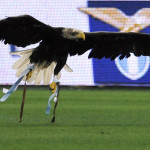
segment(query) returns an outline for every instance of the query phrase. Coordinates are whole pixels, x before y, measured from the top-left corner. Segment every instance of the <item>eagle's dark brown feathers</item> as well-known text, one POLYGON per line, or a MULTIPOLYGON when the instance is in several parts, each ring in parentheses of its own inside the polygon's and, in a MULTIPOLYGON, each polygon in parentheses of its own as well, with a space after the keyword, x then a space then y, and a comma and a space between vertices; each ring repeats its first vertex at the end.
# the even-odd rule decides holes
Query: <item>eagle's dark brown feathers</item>
POLYGON ((132 33, 110 32, 93 32, 85 33, 81 31, 69 28, 69 29, 61 27, 57 28, 54 28, 39 21, 31 16, 27 15, 22 15, 24 16, 9 17, 0 21, 0 40, 4 41, 5 44, 10 44, 23 47, 40 42, 39 46, 35 48, 30 58, 30 63, 40 64, 45 61, 49 63, 49 64, 53 61, 57 63, 54 73, 58 74, 65 64, 67 60, 68 55, 72 56, 77 54, 80 55, 84 54, 86 51, 91 49, 89 56, 89 58, 96 58, 100 59, 104 57, 113 60, 119 56, 120 59, 123 59, 125 57, 129 57, 132 52, 135 56, 139 56, 143 55, 146 56, 150 56, 150 35, 142 33, 136 33, 130 32, 132 33), (83 36, 84 33, 84 39, 81 35, 83 36))

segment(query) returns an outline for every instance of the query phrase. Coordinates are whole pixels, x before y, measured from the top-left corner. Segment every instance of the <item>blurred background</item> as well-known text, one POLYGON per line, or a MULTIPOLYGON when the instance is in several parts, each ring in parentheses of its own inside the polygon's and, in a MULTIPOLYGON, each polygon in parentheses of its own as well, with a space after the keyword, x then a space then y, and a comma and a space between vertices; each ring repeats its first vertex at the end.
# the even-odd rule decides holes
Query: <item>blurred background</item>
MULTIPOLYGON (((93 31, 101 31, 124 32, 139 32, 150 33, 150 1, 107 1, 95 0, 97 1, 79 0, 72 1, 70 0, 64 0, 60 1, 56 0, 30 0, 32 1, 24 0, 2 0, 0 7, 0 20, 8 16, 14 16, 26 14, 31 15, 41 21, 51 26, 58 27, 67 27, 76 28, 82 30, 86 32, 93 31)), ((149 67, 150 61, 149 57, 142 57, 137 58, 131 54, 131 58, 127 59, 126 58, 121 61, 117 58, 114 62, 104 58, 100 60, 96 59, 88 59, 88 55, 90 51, 87 51, 84 55, 80 56, 69 57, 67 64, 73 69, 73 73, 70 73, 63 71, 61 81, 60 79, 62 85, 73 86, 77 85, 82 86, 108 85, 139 86, 150 86, 150 71, 149 67)), ((19 50, 24 50, 20 47, 16 47, 12 45, 4 45, 2 41, 0 44, 0 85, 9 85, 13 84, 16 80, 15 71, 11 69, 12 65, 18 58, 17 56, 13 56, 9 55, 9 52, 19 50)), ((26 49, 37 46, 39 44, 35 44, 23 49, 26 49)))

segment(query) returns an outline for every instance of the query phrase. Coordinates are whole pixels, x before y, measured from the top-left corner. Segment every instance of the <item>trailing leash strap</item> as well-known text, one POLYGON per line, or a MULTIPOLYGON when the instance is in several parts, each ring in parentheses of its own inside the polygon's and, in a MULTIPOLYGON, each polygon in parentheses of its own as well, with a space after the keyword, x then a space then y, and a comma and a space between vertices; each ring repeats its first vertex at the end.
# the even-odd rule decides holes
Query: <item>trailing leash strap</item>
MULTIPOLYGON (((19 84, 22 80, 24 76, 24 75, 20 77, 12 86, 5 94, 0 100, 0 102, 3 102, 8 99, 9 96, 17 89, 19 84)), ((3 89, 3 91, 6 91, 8 89, 3 89)))
MULTIPOLYGON (((21 104, 20 117, 20 121, 19 122, 23 121, 22 120, 23 112, 25 100, 26 90, 26 81, 25 81, 23 93, 22 104, 21 104)), ((27 77, 28 77, 28 76, 27 75, 27 77)))
POLYGON ((25 100, 26 92, 26 81, 32 76, 33 72, 33 70, 31 68, 29 73, 28 71, 28 75, 27 73, 26 78, 24 86, 23 94, 21 107, 20 112, 20 121, 19 122, 23 121, 22 120, 23 113, 25 100))
POLYGON ((13 92, 17 90, 18 87, 20 82, 21 82, 25 75, 27 75, 32 69, 33 71, 34 65, 30 65, 27 69, 24 70, 18 79, 11 87, 9 90, 5 89, 3 89, 3 91, 5 94, 0 100, 0 102, 3 102, 8 99, 8 98, 13 92))
POLYGON ((53 98, 55 100, 53 100, 55 103, 53 113, 53 117, 51 122, 54 122, 55 120, 55 113, 58 102, 58 99, 60 87, 58 80, 57 82, 52 82, 50 85, 51 89, 53 93, 49 98, 47 108, 45 113, 48 114, 50 114, 51 104, 50 103, 53 98))
POLYGON ((50 114, 51 104, 50 105, 51 100, 57 98, 58 91, 58 87, 56 82, 52 82, 50 85, 50 87, 52 91, 53 94, 49 97, 47 108, 45 113, 48 114, 50 114))
POLYGON ((50 105, 51 100, 55 97, 57 93, 56 92, 54 93, 49 97, 48 104, 46 110, 45 114, 46 112, 46 114, 50 114, 51 104, 50 105))
POLYGON ((57 95, 55 104, 53 112, 53 117, 51 121, 53 124, 55 121, 55 116, 56 108, 58 104, 58 100, 59 96, 60 86, 59 82, 57 82, 57 95))

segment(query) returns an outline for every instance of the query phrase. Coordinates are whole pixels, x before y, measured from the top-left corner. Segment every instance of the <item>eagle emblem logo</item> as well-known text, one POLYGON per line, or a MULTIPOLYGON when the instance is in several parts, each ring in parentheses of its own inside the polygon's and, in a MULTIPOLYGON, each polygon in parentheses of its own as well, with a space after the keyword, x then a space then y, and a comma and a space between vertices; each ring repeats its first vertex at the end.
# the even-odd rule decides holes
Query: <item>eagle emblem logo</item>
MULTIPOLYGON (((131 16, 129 16, 122 12, 120 9, 116 8, 79 8, 79 10, 89 15, 94 18, 102 21, 116 28, 121 32, 138 32, 149 26, 150 26, 150 8, 142 8, 136 12, 136 13, 131 16)), ((122 60, 121 61, 117 58, 115 59, 115 63, 119 71, 126 77, 131 80, 135 80, 139 79, 145 75, 149 68, 150 60, 148 56, 144 57, 145 56, 142 56, 138 58, 131 54, 130 58, 122 60)))

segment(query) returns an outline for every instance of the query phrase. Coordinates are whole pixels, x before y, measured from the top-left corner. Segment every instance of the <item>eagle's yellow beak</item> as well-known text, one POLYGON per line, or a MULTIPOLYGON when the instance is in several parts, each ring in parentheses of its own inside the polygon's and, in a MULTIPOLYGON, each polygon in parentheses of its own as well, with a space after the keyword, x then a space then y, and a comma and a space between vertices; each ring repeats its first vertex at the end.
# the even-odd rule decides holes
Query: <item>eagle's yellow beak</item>
POLYGON ((81 33, 77 34, 77 37, 82 39, 85 40, 85 36, 84 32, 79 32, 81 33))

